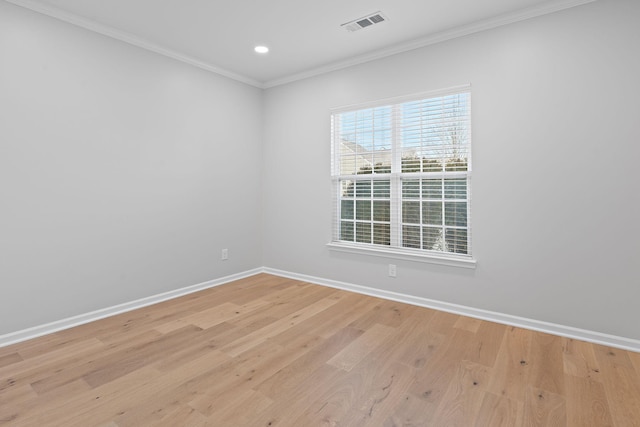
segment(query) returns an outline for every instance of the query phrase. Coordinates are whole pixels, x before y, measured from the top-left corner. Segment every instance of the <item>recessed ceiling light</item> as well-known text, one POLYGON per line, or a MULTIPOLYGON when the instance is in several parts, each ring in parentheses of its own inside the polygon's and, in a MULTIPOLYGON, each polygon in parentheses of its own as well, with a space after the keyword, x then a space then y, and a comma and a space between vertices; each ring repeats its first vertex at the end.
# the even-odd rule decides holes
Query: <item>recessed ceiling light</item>
POLYGON ((253 49, 258 53, 265 54, 269 52, 269 48, 265 46, 257 46, 253 49))

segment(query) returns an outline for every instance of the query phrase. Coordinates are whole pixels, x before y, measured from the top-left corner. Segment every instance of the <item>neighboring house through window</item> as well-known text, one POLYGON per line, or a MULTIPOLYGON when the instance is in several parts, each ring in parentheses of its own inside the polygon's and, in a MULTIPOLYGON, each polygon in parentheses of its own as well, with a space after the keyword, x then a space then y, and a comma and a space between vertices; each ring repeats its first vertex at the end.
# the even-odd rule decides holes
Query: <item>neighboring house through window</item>
POLYGON ((471 262, 470 194, 471 159, 470 89, 466 87, 335 110, 332 114, 332 174, 334 193, 334 233, 331 247, 370 250, 410 256, 445 258, 471 262))

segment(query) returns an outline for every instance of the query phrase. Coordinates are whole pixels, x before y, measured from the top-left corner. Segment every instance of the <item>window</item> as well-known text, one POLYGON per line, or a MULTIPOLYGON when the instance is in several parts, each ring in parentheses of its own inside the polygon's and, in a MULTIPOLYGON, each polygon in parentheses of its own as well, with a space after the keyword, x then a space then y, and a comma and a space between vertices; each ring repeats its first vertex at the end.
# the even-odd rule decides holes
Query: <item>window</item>
POLYGON ((432 258, 471 261, 470 194, 471 154, 470 109, 470 92, 468 86, 433 94, 403 98, 400 102, 371 104, 355 109, 335 110, 332 115, 332 173, 334 193, 334 233, 332 247, 371 250, 386 253, 432 258))

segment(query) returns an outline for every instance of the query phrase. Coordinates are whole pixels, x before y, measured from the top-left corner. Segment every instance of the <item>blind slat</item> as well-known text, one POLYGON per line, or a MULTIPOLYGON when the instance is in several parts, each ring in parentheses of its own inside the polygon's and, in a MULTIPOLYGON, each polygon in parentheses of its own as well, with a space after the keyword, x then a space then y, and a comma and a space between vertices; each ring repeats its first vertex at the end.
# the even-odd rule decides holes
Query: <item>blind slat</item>
POLYGON ((337 183, 334 187, 334 240, 366 245, 380 245, 420 250, 470 255, 470 169, 471 164, 470 93, 466 90, 430 98, 409 100, 398 104, 374 106, 332 114, 332 145, 333 155, 332 174, 337 183))

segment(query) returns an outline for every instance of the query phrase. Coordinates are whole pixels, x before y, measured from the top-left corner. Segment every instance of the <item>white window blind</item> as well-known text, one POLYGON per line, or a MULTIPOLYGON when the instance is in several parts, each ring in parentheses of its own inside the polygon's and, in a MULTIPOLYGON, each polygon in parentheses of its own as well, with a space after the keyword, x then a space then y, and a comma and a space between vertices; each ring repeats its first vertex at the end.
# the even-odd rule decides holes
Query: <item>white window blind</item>
POLYGON ((424 255, 432 254, 471 258, 470 186, 471 166, 470 89, 466 87, 434 94, 402 99, 401 102, 372 104, 354 109, 335 110, 332 116, 332 173, 334 193, 334 226, 333 243, 365 247, 391 248, 424 255))

